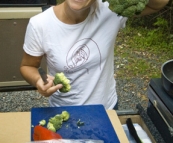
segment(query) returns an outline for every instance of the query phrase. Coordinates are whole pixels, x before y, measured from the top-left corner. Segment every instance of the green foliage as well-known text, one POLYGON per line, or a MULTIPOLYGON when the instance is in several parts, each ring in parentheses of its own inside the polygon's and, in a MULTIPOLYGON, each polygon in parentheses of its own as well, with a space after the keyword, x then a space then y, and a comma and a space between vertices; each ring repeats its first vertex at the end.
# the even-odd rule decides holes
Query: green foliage
MULTIPOLYGON (((166 20, 162 18, 157 18, 157 20, 153 25, 157 27, 151 30, 150 29, 146 37, 146 41, 149 46, 154 45, 152 44, 158 45, 162 47, 168 47, 170 43, 170 37, 168 31, 168 24, 167 20, 166 20)), ((167 50, 167 49, 168 48, 164 49, 167 50)))
POLYGON ((173 34, 170 33, 169 29, 169 24, 168 20, 163 18, 164 17, 157 17, 155 21, 149 26, 147 25, 148 21, 143 17, 144 18, 129 19, 125 28, 120 31, 118 35, 117 40, 115 47, 115 56, 120 58, 121 59, 126 59, 127 62, 125 64, 119 63, 117 61, 116 65, 124 65, 119 67, 116 71, 117 77, 120 78, 127 78, 125 79, 136 77, 144 78, 148 79, 153 78, 159 78, 161 75, 160 71, 162 63, 168 60, 173 58, 173 43, 172 45, 173 39, 173 34))
POLYGON ((140 49, 152 51, 156 53, 171 50, 173 50, 172 37, 173 37, 170 33, 169 31, 168 24, 167 20, 164 19, 160 17, 158 17, 156 22, 153 23, 153 27, 147 27, 141 26, 139 23, 139 26, 135 25, 134 22, 139 22, 137 21, 129 20, 127 23, 127 27, 120 32, 123 32, 125 37, 125 35, 130 35, 131 37, 131 39, 129 39, 129 43, 133 42, 132 43, 135 47, 140 49))
POLYGON ((134 17, 132 16, 137 15, 141 13, 145 7, 148 2, 148 0, 107 0, 110 4, 110 9, 119 15, 126 17, 134 17))

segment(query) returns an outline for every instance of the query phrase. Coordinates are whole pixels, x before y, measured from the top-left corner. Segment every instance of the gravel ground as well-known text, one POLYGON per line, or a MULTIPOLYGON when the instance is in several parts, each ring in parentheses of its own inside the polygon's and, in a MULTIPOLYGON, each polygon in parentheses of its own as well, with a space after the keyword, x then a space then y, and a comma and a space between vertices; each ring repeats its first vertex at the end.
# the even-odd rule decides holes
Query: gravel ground
POLYGON ((134 78, 129 80, 125 79, 117 79, 117 91, 119 98, 119 110, 130 109, 136 110, 135 109, 137 104, 141 104, 141 106, 145 109, 147 108, 148 102, 147 93, 147 89, 148 83, 145 81, 139 78, 134 78))
MULTIPOLYGON (((32 91, 20 91, 10 92, 0 92, 0 112, 12 112, 31 111, 29 110, 33 107, 45 107, 49 106, 47 98, 46 98, 42 96, 36 91, 32 90, 32 91)), ((136 109, 136 105, 139 103, 145 108, 147 107, 147 101, 145 97, 143 101, 141 98, 141 95, 146 95, 145 84, 143 80, 139 79, 133 79, 129 80, 117 79, 117 90, 119 97, 119 110, 130 109, 136 109)))

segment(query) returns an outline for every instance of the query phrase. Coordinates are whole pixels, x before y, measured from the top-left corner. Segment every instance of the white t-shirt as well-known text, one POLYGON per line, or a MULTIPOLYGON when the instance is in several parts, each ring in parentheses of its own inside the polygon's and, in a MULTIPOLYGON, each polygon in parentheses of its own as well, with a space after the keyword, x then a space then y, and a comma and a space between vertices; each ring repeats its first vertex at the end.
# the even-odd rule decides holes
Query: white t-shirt
POLYGON ((45 54, 48 70, 50 75, 54 76, 58 72, 63 72, 70 81, 71 86, 71 90, 67 93, 61 93, 58 91, 49 97, 50 106, 59 106, 78 105, 101 104, 107 109, 111 109, 115 106, 117 102, 116 83, 114 79, 114 45, 117 34, 120 28, 124 26, 126 21, 126 18, 121 17, 114 13, 108 8, 108 2, 103 3, 99 0, 98 1, 98 7, 93 14, 94 9, 92 7, 88 16, 83 22, 76 24, 71 25, 63 23, 56 17, 52 7, 41 13, 31 18, 28 25, 25 37, 24 48, 25 52, 33 56, 40 56, 45 54))

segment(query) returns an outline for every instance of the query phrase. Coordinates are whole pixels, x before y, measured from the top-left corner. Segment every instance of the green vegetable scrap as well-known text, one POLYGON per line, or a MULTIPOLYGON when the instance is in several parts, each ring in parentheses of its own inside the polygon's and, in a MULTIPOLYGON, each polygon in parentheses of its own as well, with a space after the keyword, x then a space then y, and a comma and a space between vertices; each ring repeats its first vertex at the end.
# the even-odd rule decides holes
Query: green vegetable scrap
POLYGON ((60 129, 62 125, 62 121, 63 121, 61 117, 59 116, 61 115, 57 116, 56 114, 56 116, 49 119, 49 124, 50 122, 53 126, 55 130, 56 130, 60 129))
POLYGON ((56 130, 53 124, 49 122, 48 122, 47 126, 48 130, 50 130, 54 132, 56 132, 56 130))
POLYGON ((113 5, 113 6, 112 10, 119 15, 126 17, 131 17, 135 15, 139 15, 144 9, 147 4, 148 4, 149 0, 106 0, 111 4, 109 5, 113 5))
POLYGON ((84 125, 84 122, 81 122, 80 119, 77 121, 77 126, 79 127, 84 125))
POLYGON ((61 115, 62 115, 63 121, 67 121, 69 119, 70 115, 67 111, 63 111, 61 115))
MULTIPOLYGON (((61 128, 63 123, 63 121, 67 121, 70 117, 70 114, 66 111, 62 111, 62 113, 60 114, 55 115, 54 117, 50 117, 47 124, 47 129, 51 130, 51 131, 55 132, 61 128)), ((41 120, 39 123, 39 125, 40 125, 44 126, 46 123, 46 121, 45 120, 41 120)))
POLYGON ((66 76, 65 77, 64 73, 60 72, 62 73, 56 73, 55 76, 54 83, 55 85, 60 84, 64 85, 63 86, 60 90, 59 88, 59 91, 65 93, 65 92, 69 92, 71 88, 70 81, 71 80, 68 80, 66 76))
POLYGON ((41 120, 39 123, 39 125, 44 126, 46 124, 46 120, 41 120))

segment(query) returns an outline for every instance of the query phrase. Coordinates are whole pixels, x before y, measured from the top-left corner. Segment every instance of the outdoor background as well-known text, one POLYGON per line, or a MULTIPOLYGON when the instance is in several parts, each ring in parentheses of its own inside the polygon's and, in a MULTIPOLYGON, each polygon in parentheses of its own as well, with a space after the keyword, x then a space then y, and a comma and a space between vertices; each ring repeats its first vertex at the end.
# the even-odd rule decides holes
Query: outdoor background
POLYGON ((117 80, 117 89, 119 97, 119 109, 127 109, 136 107, 136 104, 140 103, 144 108, 147 108, 148 101, 147 92, 148 85, 152 77, 153 78, 161 78, 161 67, 163 63, 173 58, 173 1, 171 0, 167 6, 159 12, 151 15, 139 18, 130 18, 127 22, 126 28, 122 29, 119 33, 115 47, 115 77, 117 80))
MULTIPOLYGON (((158 13, 143 17, 139 18, 130 18, 127 22, 126 28, 122 29, 119 33, 116 41, 115 48, 115 78, 117 82, 117 89, 119 104, 119 110, 128 109, 136 109, 136 105, 140 104, 146 109, 148 104, 147 89, 151 78, 161 78, 161 65, 168 60, 173 59, 173 4, 171 0, 169 4, 162 10, 158 13)), ((33 107, 40 107, 49 106, 48 99, 40 95, 37 91, 33 90, 33 91, 4 92, 0 92, 0 112, 12 112, 29 111, 33 107)))

